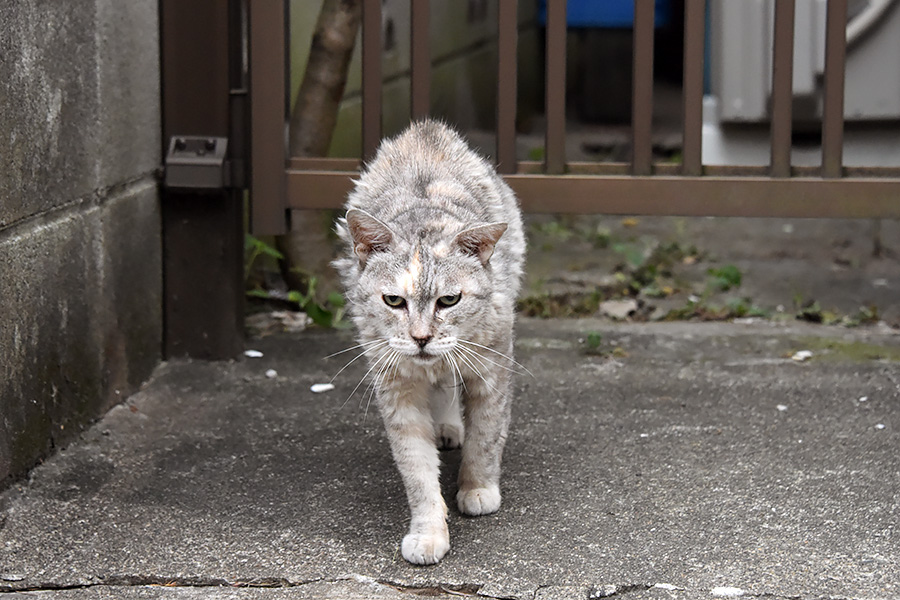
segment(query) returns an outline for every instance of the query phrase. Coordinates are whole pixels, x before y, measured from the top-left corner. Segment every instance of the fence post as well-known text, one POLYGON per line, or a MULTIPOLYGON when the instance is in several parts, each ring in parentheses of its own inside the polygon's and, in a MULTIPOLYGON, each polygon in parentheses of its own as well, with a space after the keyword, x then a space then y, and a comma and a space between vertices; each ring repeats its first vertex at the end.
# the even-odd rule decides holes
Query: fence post
MULTIPOLYGON (((164 296, 164 353, 166 357, 185 356, 207 359, 226 359, 239 355, 243 344, 243 195, 241 190, 230 188, 197 191, 162 188, 164 296)), ((240 44, 241 6, 239 0, 224 2, 220 0, 161 0, 161 47, 163 95, 163 154, 172 136, 230 137, 231 131, 230 94, 234 77, 231 56, 235 44, 240 44)))

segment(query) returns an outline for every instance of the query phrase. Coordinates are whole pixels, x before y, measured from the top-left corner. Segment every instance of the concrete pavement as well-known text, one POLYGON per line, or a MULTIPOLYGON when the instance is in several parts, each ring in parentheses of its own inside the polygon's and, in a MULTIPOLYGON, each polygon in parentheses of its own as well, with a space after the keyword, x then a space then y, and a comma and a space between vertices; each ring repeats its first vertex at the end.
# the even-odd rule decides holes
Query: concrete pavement
MULTIPOLYGON (((0 496, 0 589, 11 598, 229 598, 240 599, 460 597, 684 599, 738 597, 900 599, 900 334, 885 327, 845 328, 767 322, 614 324, 604 320, 523 320, 518 325, 517 357, 534 376, 518 376, 513 425, 504 461, 503 506, 497 515, 468 519, 450 507, 451 551, 439 566, 418 569, 403 562, 398 549, 408 518, 405 497, 376 413, 366 410, 365 383, 350 395, 366 371, 360 360, 341 373, 332 392, 311 393, 310 385, 329 381, 351 355, 321 358, 353 344, 349 332, 310 331, 251 342, 264 356, 230 363, 174 362, 163 365, 143 390, 0 496), (805 363, 790 359, 797 350, 814 353, 805 363)), ((458 451, 444 453, 446 498, 453 498, 458 451)))

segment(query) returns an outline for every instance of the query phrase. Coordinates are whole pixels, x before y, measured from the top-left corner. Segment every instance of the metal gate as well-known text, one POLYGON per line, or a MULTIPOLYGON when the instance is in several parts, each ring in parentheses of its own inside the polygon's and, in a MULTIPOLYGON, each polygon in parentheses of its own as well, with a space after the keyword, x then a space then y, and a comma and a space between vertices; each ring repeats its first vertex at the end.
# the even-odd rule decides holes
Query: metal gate
MULTIPOLYGON (((651 139, 653 84, 654 0, 635 0, 631 161, 624 163, 567 162, 565 147, 566 0, 547 0, 545 82, 546 136, 544 162, 517 161, 515 151, 517 19, 518 0, 499 0, 497 87, 497 167, 518 196, 524 211, 534 212, 704 216, 900 218, 900 168, 845 168, 843 158, 847 0, 827 0, 821 166, 799 168, 791 165, 793 60, 795 0, 775 0, 770 139, 771 157, 769 167, 704 165, 701 160, 705 14, 705 0, 684 0, 683 158, 680 164, 653 162, 651 139)), ((361 164, 356 159, 317 159, 290 157, 287 152, 286 7, 284 0, 252 0, 249 4, 250 35, 252 230, 258 234, 278 234, 288 230, 290 210, 341 207, 361 164)), ((363 156, 372 156, 381 136, 381 0, 363 0, 362 44, 363 156)), ((411 119, 429 114, 429 0, 411 0, 411 119)))

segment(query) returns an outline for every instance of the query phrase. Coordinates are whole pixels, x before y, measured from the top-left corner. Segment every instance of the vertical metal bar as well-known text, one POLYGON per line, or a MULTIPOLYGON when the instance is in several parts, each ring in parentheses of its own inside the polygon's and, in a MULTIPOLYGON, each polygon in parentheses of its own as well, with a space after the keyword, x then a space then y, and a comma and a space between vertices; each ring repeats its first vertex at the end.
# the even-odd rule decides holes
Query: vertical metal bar
POLYGON ((843 165, 843 141, 846 47, 847 0, 828 0, 827 6, 824 89, 823 123, 822 134, 822 176, 829 178, 841 177, 843 165))
POLYGON ((517 79, 517 74, 518 0, 499 0, 498 23, 498 62, 497 115, 497 170, 505 174, 514 173, 517 167, 516 154, 517 79))
POLYGON ((685 0, 684 60, 683 67, 683 154, 682 174, 696 176, 702 174, 702 130, 705 21, 705 0, 685 0))
POLYGON ((632 175, 650 175, 652 166, 652 138, 653 84, 653 51, 655 26, 654 19, 655 2, 635 0, 635 8, 633 32, 634 39, 633 58, 632 134, 632 175))
POLYGON ((279 1, 251 2, 249 6, 251 113, 251 219, 253 233, 266 235, 287 233, 287 222, 285 202, 286 180, 285 170, 288 154, 286 145, 287 115, 286 75, 287 71, 286 52, 286 4, 279 1))
POLYGON ((431 60, 430 51, 430 17, 429 12, 430 0, 412 0, 411 5, 411 118, 418 119, 428 116, 430 109, 431 60))
POLYGON ((775 7, 771 109, 772 113, 770 138, 771 142, 771 153, 770 174, 774 177, 789 177, 791 173, 792 99, 794 22, 795 18, 795 0, 776 0, 775 7))
MULTIPOLYGON (((166 357, 187 356, 205 359, 227 359, 239 356, 243 345, 244 288, 243 267, 243 192, 235 189, 196 193, 162 188, 161 193, 163 236, 163 351, 166 357)), ((241 85, 241 71, 232 61, 238 57, 231 52, 242 40, 239 0, 196 0, 190 3, 179 0, 162 0, 160 4, 163 124, 163 144, 175 135, 234 136, 232 119, 229 114, 229 89, 241 85)), ((284 175, 284 163, 276 167, 284 175)))
POLYGON ((565 101, 566 73, 567 0, 548 0, 547 5, 545 82, 546 86, 546 109, 545 172, 552 174, 564 173, 566 160, 565 151, 565 130, 566 124, 565 101))
POLYGON ((363 0, 362 43, 362 80, 363 116, 362 145, 363 159, 367 160, 373 157, 381 137, 381 104, 382 82, 381 55, 382 51, 381 28, 381 0, 363 0))

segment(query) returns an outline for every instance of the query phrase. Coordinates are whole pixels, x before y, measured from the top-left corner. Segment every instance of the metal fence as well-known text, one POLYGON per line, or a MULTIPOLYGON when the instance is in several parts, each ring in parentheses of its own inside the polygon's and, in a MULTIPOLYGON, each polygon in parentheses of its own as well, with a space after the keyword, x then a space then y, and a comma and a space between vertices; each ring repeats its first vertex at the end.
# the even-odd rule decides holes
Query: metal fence
MULTIPOLYGON (((845 168, 843 158, 847 0, 828 0, 827 12, 821 166, 799 167, 791 166, 793 57, 795 0, 775 0, 770 138, 772 159, 767 167, 702 165, 705 0, 684 0, 683 158, 680 164, 654 163, 652 153, 654 0, 635 0, 631 161, 624 163, 569 162, 565 154, 566 0, 547 0, 545 80, 546 124, 544 162, 516 161, 517 0, 499 0, 497 86, 497 167, 518 196, 524 210, 531 212, 706 216, 900 218, 900 168, 845 168)), ((339 207, 350 190, 361 161, 353 159, 317 159, 289 157, 286 148, 287 11, 284 0, 254 0, 248 4, 250 18, 252 225, 255 233, 283 233, 288 227, 290 210, 339 207)), ((363 0, 362 49, 363 156, 372 156, 381 136, 381 0, 363 0)), ((411 0, 411 119, 428 115, 430 101, 429 0, 411 0)))

